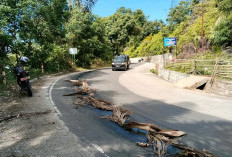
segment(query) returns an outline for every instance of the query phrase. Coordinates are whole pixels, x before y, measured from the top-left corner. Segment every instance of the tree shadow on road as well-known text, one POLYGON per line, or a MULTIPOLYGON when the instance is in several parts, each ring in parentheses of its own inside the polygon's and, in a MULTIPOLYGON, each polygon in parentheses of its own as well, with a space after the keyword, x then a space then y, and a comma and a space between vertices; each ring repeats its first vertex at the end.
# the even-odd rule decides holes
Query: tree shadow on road
POLYGON ((169 104, 165 103, 165 100, 155 100, 143 97, 135 94, 124 87, 116 80, 121 73, 115 73, 115 77, 114 79, 114 75, 109 76, 109 71, 98 71, 94 72, 90 75, 83 76, 91 81, 91 85, 100 87, 99 89, 96 94, 100 97, 117 105, 122 105, 130 109, 135 113, 132 116, 132 118, 139 122, 153 123, 163 128, 170 129, 175 129, 184 131, 188 134, 182 138, 183 142, 188 145, 198 149, 205 149, 210 151, 219 156, 226 156, 230 157, 232 153, 231 147, 232 143, 232 122, 218 117, 205 114, 187 109, 184 107, 193 108, 197 106, 197 105, 190 101, 185 101, 174 104, 169 104), (107 80, 112 80, 112 82, 104 82, 107 80), (102 77, 99 82, 98 77, 102 77), (101 86, 98 84, 102 84, 101 86))

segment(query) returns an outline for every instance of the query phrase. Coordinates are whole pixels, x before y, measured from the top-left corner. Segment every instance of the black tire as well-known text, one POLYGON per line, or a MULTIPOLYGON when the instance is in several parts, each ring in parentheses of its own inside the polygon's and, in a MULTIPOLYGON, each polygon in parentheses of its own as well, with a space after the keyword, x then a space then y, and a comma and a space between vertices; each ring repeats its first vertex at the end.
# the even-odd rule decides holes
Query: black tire
POLYGON ((112 68, 112 71, 114 71, 116 70, 112 68))
POLYGON ((33 94, 32 94, 30 82, 28 80, 27 84, 27 88, 28 96, 31 97, 32 97, 33 94))

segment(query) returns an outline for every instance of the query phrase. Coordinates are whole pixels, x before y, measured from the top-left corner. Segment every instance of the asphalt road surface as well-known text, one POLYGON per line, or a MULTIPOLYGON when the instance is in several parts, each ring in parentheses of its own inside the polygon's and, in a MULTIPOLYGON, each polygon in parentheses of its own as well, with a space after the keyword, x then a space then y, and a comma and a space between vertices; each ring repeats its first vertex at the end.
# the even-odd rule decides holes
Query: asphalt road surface
MULTIPOLYGON (((182 142, 198 149, 206 149, 221 157, 231 157, 232 151, 232 121, 206 112, 200 112, 190 107, 188 107, 194 104, 193 100, 184 101, 187 107, 175 105, 170 102, 163 100, 158 90, 154 90, 153 94, 157 92, 158 97, 155 99, 143 95, 138 92, 132 92, 134 91, 124 86, 126 81, 118 80, 123 74, 125 79, 127 79, 125 74, 129 72, 133 74, 133 70, 141 66, 141 64, 131 65, 130 71, 113 71, 109 69, 98 70, 80 74, 71 75, 59 80, 52 86, 51 91, 52 99, 58 109, 62 114, 61 118, 72 133, 74 133, 80 140, 80 144, 91 152, 92 156, 100 157, 109 156, 116 157, 153 156, 152 148, 143 148, 136 146, 136 142, 146 142, 146 139, 143 133, 128 132, 114 123, 100 117, 111 114, 106 111, 101 111, 90 106, 81 106, 77 109, 73 109, 73 103, 76 97, 62 97, 63 94, 71 93, 75 90, 69 82, 64 82, 65 79, 86 79, 92 88, 97 89, 97 96, 101 98, 112 102, 117 105, 126 107, 130 109, 134 112, 132 118, 139 122, 152 123, 164 128, 185 131, 188 135, 181 138, 182 142)), ((213 96, 203 94, 202 101, 204 101, 204 97, 208 99, 213 98, 213 96)), ((172 92, 179 89, 170 86, 172 92)), ((157 85, 157 89, 162 89, 162 84, 157 85)), ((128 81, 133 80, 133 78, 128 78, 128 81)), ((171 94, 166 91, 166 95, 171 94)), ((194 95, 194 91, 190 94, 194 95)), ((148 86, 147 88, 153 88, 148 86)))

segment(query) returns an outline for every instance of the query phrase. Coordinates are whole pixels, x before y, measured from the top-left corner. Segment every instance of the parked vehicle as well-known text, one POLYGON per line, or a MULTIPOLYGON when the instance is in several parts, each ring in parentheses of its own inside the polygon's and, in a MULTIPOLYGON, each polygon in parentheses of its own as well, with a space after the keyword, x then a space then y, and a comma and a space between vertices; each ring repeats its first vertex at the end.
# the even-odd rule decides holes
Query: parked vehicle
POLYGON ((131 63, 129 58, 130 57, 124 54, 123 55, 117 56, 114 57, 112 64, 112 71, 117 70, 125 70, 126 72, 127 68, 128 70, 131 63))
MULTIPOLYGON (((29 81, 30 78, 29 73, 24 70, 19 66, 15 66, 17 67, 14 67, 14 73, 16 74, 17 78, 17 83, 20 87, 21 88, 21 92, 23 91, 27 91, 28 95, 29 96, 31 97, 32 96, 31 85, 29 81)), ((25 63, 29 60, 26 58, 21 57, 21 62, 23 63, 25 63)))

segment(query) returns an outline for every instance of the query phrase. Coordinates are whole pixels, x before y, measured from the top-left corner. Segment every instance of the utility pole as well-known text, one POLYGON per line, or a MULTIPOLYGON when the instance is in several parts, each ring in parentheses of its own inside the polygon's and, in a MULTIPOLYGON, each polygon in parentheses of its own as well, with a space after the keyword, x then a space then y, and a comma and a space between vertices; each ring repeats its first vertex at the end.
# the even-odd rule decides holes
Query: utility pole
POLYGON ((172 0, 171 3, 171 8, 174 8, 176 5, 176 0, 172 0))
POLYGON ((204 0, 202 0, 202 50, 204 53, 205 49, 205 45, 204 32, 204 0))

